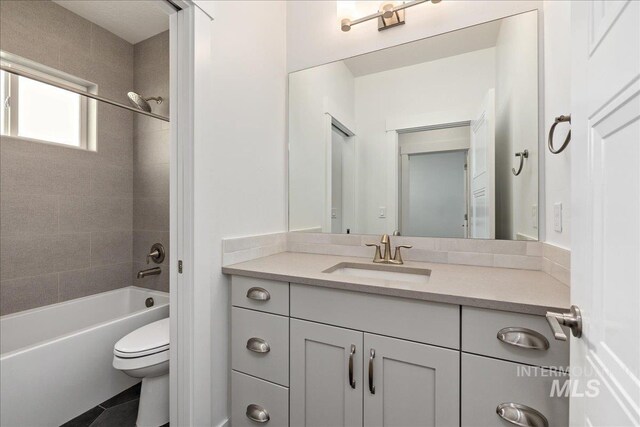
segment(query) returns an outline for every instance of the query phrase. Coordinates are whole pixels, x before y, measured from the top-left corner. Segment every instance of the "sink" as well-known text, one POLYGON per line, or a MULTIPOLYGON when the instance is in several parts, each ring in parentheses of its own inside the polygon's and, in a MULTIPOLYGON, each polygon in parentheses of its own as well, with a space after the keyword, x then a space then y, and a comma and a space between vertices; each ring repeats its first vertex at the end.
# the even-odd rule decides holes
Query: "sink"
POLYGON ((431 273, 430 269, 410 267, 386 264, 365 264, 345 262, 334 265, 322 273, 325 273, 363 278, 380 279, 394 282, 427 283, 431 273))

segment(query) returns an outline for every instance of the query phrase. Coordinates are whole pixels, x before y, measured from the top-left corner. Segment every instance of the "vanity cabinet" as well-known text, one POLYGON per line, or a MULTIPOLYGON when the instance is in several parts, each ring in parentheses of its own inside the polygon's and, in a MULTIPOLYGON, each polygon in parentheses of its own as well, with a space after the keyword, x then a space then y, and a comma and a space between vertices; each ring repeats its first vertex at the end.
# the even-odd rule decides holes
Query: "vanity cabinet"
POLYGON ((292 319, 290 325, 291 353, 290 362, 291 384, 290 417, 292 426, 322 427, 327 426, 361 427, 363 418, 363 333, 357 331, 310 322, 292 319))
POLYGON ((558 379, 560 388, 568 376, 558 368, 568 367, 568 343, 554 340, 543 317, 314 286, 234 276, 232 280, 232 426, 264 424, 271 426, 358 426, 506 426, 509 418, 526 416, 543 426, 568 424, 568 397, 551 397, 554 381, 558 379))

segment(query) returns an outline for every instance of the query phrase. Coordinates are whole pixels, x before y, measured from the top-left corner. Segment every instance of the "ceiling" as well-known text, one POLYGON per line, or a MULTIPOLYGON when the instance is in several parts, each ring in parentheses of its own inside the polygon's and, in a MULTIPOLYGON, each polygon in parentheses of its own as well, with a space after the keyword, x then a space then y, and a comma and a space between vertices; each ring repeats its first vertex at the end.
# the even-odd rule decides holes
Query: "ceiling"
POLYGON ((354 77, 386 71, 466 53, 495 46, 500 27, 501 19, 491 22, 412 42, 354 57, 344 60, 345 65, 349 68, 354 77))
POLYGON ((110 0, 52 0, 57 4, 109 31, 132 44, 137 43, 169 29, 169 16, 152 1, 110 0))

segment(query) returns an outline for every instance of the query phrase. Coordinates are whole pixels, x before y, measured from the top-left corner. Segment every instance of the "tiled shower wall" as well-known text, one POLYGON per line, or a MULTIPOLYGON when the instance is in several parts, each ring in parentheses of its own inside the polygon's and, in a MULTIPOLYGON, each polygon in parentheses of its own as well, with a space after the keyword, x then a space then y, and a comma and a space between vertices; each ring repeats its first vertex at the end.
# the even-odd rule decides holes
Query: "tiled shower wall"
MULTIPOLYGON (((133 281, 135 285, 169 292, 169 124, 143 115, 137 115, 134 119, 134 134, 133 225, 133 281), (146 256, 154 242, 162 243, 165 248, 167 256, 161 266, 162 274, 141 279, 136 279, 136 275, 139 270, 153 266, 145 264, 146 256)), ((169 117, 169 32, 166 31, 134 45, 134 90, 146 97, 163 97, 163 102, 159 105, 151 101, 153 112, 169 117)))
MULTIPOLYGON (((138 280, 132 279, 133 264, 142 262, 150 246, 143 242, 144 230, 168 230, 168 124, 155 119, 136 120, 134 132, 134 113, 112 106, 97 104, 97 152, 6 137, 0 139, 0 315, 11 313, 131 285, 169 289, 157 282, 160 277, 168 283, 168 268, 159 276, 138 280), (134 172, 135 165, 166 164, 167 184, 159 188, 152 172, 134 172), (164 129, 166 138, 141 138, 149 132, 161 135, 164 129), (140 233, 134 238, 134 223, 140 233), (164 200, 159 194, 166 190, 164 200)), ((126 93, 134 87, 134 56, 146 71, 135 74, 145 96, 144 80, 157 81, 158 75, 149 70, 153 63, 166 70, 166 83, 168 87, 168 34, 166 49, 166 67, 156 60, 156 52, 139 49, 98 26, 49 1, 19 1, 1 0, 0 5, 0 49, 96 83, 100 95, 126 103, 126 93)), ((169 115, 166 102, 159 111, 154 104, 154 111, 169 115)), ((160 95, 168 98, 168 90, 160 95)))

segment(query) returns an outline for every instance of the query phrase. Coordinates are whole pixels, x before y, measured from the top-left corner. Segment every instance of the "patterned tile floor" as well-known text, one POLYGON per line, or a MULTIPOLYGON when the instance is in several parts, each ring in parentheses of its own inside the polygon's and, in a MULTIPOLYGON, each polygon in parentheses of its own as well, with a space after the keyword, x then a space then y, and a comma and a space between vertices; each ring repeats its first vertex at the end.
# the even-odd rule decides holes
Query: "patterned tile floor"
MULTIPOLYGON (((62 425, 62 427, 135 427, 139 400, 141 383, 138 384, 128 389, 113 397, 62 425)), ((167 424, 161 427, 169 427, 169 424, 167 424)))

